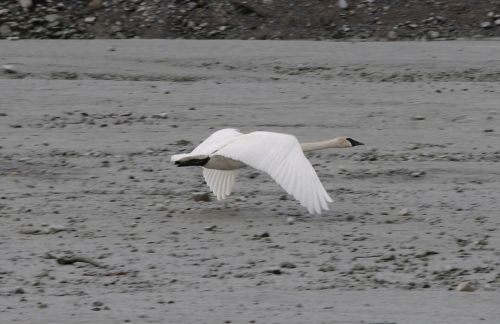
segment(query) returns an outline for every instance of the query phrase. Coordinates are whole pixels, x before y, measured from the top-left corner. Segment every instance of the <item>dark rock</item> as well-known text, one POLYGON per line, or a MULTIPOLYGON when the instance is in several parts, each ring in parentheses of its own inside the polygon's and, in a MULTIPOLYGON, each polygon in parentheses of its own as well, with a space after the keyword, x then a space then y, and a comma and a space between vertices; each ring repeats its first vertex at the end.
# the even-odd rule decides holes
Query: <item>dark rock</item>
POLYGON ((194 201, 201 202, 207 202, 211 201, 210 196, 211 195, 207 192, 203 192, 205 193, 194 193, 192 194, 192 198, 194 201))
POLYGON ((283 271, 278 267, 272 267, 263 271, 266 273, 271 273, 269 274, 279 275, 283 274, 283 271))
POLYGON ((280 263, 280 267, 282 268, 293 269, 291 268, 296 268, 296 265, 293 263, 285 261, 285 262, 280 263))

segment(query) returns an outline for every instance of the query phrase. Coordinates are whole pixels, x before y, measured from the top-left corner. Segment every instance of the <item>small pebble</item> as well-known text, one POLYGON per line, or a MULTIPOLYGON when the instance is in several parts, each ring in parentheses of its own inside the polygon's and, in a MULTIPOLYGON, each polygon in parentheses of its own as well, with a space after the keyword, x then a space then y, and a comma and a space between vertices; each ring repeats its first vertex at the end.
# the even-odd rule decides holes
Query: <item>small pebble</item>
POLYGON ((348 8, 348 4, 346 0, 338 0, 337 4, 339 8, 343 9, 347 9, 348 8))
POLYGON ((278 275, 279 275, 283 274, 282 270, 278 267, 272 267, 270 268, 265 270, 264 272, 267 273, 278 275))
POLYGON ((3 68, 4 72, 14 74, 18 72, 14 65, 10 64, 4 64, 6 65, 2 65, 2 70, 3 68))
POLYGON ((412 172, 410 175, 411 177, 415 177, 415 178, 423 176, 426 173, 422 171, 414 171, 416 172, 412 172))
POLYGON ((205 193, 193 193, 192 196, 192 200, 199 202, 209 202, 211 200, 208 192, 203 192, 205 193))
POLYGON ((168 117, 168 113, 164 112, 162 113, 155 114, 151 117, 155 118, 160 119, 167 119, 168 117))
POLYGON ((480 27, 484 29, 491 28, 492 26, 491 22, 485 21, 486 22, 481 22, 480 25, 480 27))
POLYGON ((296 265, 295 264, 291 262, 285 261, 286 262, 281 262, 280 265, 281 268, 285 268, 289 269, 296 268, 296 265))
POLYGON ((470 282, 462 282, 457 285, 456 290, 462 292, 471 292, 475 291, 475 289, 471 284, 470 282))
POLYGON ((398 213, 399 216, 407 216, 411 214, 409 210, 406 208, 402 208, 398 213))

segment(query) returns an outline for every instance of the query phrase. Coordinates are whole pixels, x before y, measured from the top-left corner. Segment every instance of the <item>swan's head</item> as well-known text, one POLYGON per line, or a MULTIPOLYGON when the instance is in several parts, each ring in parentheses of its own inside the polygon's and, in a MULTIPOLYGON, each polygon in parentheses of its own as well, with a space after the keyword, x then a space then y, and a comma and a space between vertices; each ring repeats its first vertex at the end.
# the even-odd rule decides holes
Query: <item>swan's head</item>
POLYGON ((360 142, 349 137, 339 137, 335 139, 339 147, 347 148, 361 145, 365 145, 364 144, 360 142))

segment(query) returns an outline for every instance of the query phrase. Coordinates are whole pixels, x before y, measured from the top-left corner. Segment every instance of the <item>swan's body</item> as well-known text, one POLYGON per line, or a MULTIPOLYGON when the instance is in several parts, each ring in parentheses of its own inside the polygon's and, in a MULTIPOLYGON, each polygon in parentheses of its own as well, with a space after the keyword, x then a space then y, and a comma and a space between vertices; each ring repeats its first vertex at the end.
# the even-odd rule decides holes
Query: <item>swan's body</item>
POLYGON ((331 148, 345 148, 363 144, 349 138, 339 137, 328 141, 300 144, 295 136, 286 134, 260 131, 244 134, 234 129, 222 129, 211 135, 190 153, 173 155, 171 159, 178 166, 202 166, 205 180, 219 200, 224 199, 231 193, 235 180, 236 170, 247 165, 268 173, 285 191, 293 196, 311 213, 319 213, 323 210, 328 210, 328 203, 333 201, 325 190, 311 164, 302 152, 331 148))

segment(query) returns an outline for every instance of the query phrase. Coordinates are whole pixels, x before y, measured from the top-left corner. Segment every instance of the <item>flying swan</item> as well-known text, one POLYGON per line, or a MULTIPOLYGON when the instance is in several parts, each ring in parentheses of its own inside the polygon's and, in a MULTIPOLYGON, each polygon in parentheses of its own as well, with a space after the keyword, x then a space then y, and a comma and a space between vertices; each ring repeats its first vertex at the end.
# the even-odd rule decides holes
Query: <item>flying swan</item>
POLYGON ((309 143, 299 143, 295 136, 287 134, 263 131, 258 131, 244 134, 235 129, 228 128, 216 131, 195 148, 191 153, 173 155, 170 160, 178 166, 202 166, 205 180, 207 184, 219 200, 225 199, 231 192, 235 181, 236 170, 248 166, 268 173, 285 191, 296 199, 312 214, 319 214, 324 210, 328 210, 328 203, 333 201, 325 190, 309 160, 305 157, 304 152, 312 151, 330 148, 346 148, 364 144, 347 137, 337 137, 331 140, 309 143))

